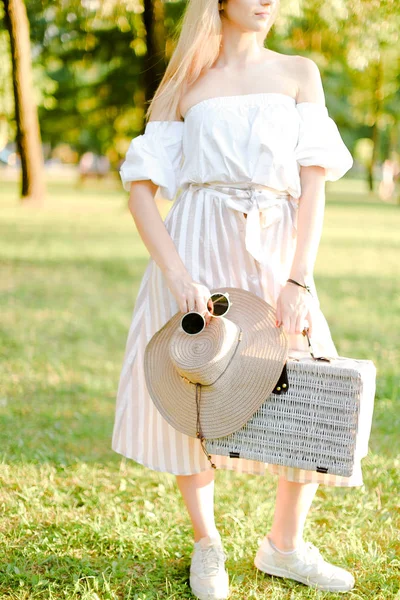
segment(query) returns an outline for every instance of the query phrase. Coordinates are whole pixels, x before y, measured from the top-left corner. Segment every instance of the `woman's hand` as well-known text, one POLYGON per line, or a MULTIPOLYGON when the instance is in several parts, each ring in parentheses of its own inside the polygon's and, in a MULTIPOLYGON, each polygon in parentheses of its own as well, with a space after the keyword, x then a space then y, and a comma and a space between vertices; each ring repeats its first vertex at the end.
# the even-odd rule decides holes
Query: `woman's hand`
MULTIPOLYGON (((207 302, 210 298, 211 294, 208 287, 200 283, 193 280, 190 275, 184 276, 172 273, 168 274, 164 274, 168 287, 178 303, 179 309, 183 314, 194 310, 204 315, 207 327, 212 317, 207 309, 207 302)), ((212 311, 212 301, 210 299, 208 307, 212 311)))
POLYGON ((310 337, 312 334, 312 319, 311 308, 313 299, 309 292, 301 287, 288 282, 282 289, 277 301, 276 318, 276 324, 278 327, 282 324, 288 334, 300 334, 308 325, 310 337), (304 323, 306 319, 308 323, 304 323))

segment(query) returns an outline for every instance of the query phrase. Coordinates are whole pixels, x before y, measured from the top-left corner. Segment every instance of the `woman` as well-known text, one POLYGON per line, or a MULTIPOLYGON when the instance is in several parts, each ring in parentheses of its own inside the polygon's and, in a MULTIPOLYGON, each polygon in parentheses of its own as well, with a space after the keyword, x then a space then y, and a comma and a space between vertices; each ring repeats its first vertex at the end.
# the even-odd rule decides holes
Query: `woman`
MULTIPOLYGON (((322 229, 325 180, 335 181, 352 167, 352 158, 327 110, 318 67, 307 57, 282 55, 264 47, 264 40, 277 15, 278 4, 271 0, 189 0, 176 48, 149 109, 150 118, 143 135, 133 138, 120 172, 125 190, 130 191, 129 206, 140 234, 151 255, 139 289, 128 338, 119 386, 112 446, 115 451, 154 470, 174 473, 193 525, 194 543, 190 576, 191 589, 197 598, 227 598, 229 591, 224 552, 213 513, 214 473, 196 438, 188 437, 171 428, 156 410, 147 391, 143 371, 143 354, 148 340, 177 312, 206 311, 211 288, 221 286, 242 287, 260 296, 276 308, 277 326, 284 325, 292 349, 307 350, 302 332, 307 320, 316 352, 338 356, 327 322, 321 311, 312 274, 322 229), (257 190, 264 188, 275 193, 275 201, 250 219, 240 203, 251 201, 257 209, 257 190), (164 197, 176 200, 163 223, 153 198, 159 186, 164 197), (311 288, 312 295, 299 285, 286 281, 290 278, 311 288)), ((288 577, 324 590, 345 591, 354 587, 352 574, 323 560, 316 547, 302 538, 305 519, 319 484, 334 486, 362 486, 361 464, 357 464, 352 476, 348 478, 241 459, 214 456, 217 467, 255 474, 273 473, 279 476, 273 524, 256 554, 255 566, 266 573, 288 577)))

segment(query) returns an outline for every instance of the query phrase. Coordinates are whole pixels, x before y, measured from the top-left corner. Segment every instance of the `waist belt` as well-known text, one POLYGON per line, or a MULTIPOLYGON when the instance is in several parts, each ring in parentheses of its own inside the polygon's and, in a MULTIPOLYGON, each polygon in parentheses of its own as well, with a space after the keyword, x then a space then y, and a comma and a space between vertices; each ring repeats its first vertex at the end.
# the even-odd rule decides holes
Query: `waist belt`
POLYGON ((287 192, 283 192, 258 184, 248 183, 235 185, 211 182, 212 183, 190 183, 188 189, 210 189, 213 193, 224 200, 229 207, 246 215, 245 245, 248 252, 261 264, 265 266, 270 263, 270 258, 265 250, 263 251, 261 236, 261 230, 281 220, 283 211, 282 203, 289 201, 290 211, 293 227, 296 228, 296 217, 295 212, 298 207, 298 201, 287 192))

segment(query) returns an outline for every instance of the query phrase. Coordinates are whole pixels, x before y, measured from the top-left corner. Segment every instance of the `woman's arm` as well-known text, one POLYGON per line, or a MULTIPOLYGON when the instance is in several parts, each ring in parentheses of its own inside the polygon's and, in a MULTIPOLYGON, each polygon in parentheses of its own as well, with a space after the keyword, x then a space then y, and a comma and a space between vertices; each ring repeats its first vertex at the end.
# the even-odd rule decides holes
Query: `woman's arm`
MULTIPOLYGON (((307 282, 308 277, 312 276, 322 232, 325 206, 325 168, 317 166, 300 166, 301 196, 299 200, 297 236, 297 244, 290 277, 301 283, 307 282)), ((317 65, 310 59, 303 57, 296 57, 298 64, 298 73, 300 73, 300 82, 298 87, 297 102, 313 102, 325 105, 325 98, 320 73, 317 65)))
MULTIPOLYGON (((132 181, 131 184, 128 206, 140 235, 153 260, 157 263, 163 273, 168 287, 175 298, 182 313, 195 309, 204 314, 210 294, 209 289, 201 283, 194 281, 183 262, 158 210, 154 197, 159 187, 150 180, 132 181)), ((210 315, 206 312, 205 317, 206 325, 210 320, 210 315)))
POLYGON ((299 200, 297 227, 297 236, 296 249, 290 273, 290 277, 300 283, 307 284, 312 276, 322 233, 325 205, 325 182, 324 175, 325 171, 324 167, 312 166, 305 167, 303 165, 300 169, 300 174, 302 194, 299 200))
MULTIPOLYGON (((297 237, 296 248, 289 277, 303 284, 308 285, 312 277, 322 232, 325 206, 325 168, 318 166, 300 166, 301 195, 299 202, 297 221, 297 237)), ((306 318, 309 325, 310 335, 312 335, 312 315, 310 311, 311 306, 309 293, 302 288, 291 283, 286 283, 282 290, 277 303, 277 326, 282 323, 288 334, 298 334, 303 331, 306 318)), ((296 65, 296 70, 299 75, 297 102, 313 102, 325 105, 325 98, 319 70, 316 64, 312 60, 302 57, 295 57, 296 65)))
POLYGON ((131 182, 131 187, 128 206, 140 235, 144 243, 152 258, 157 264, 165 275, 182 279, 191 279, 189 274, 181 258, 173 241, 166 228, 158 209, 154 198, 158 188, 151 180, 144 180, 131 182))

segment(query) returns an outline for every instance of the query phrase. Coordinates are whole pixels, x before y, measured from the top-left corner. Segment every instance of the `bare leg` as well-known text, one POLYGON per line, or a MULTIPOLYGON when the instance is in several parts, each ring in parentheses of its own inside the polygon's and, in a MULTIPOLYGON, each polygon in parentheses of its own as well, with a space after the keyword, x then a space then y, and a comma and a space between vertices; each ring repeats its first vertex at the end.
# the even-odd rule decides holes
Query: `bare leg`
POLYGON ((215 534, 217 531, 214 518, 214 470, 209 470, 198 474, 183 476, 182 475, 176 476, 177 483, 190 516, 192 522, 194 534, 194 541, 197 542, 203 537, 215 534))
POLYGON ((289 551, 294 549, 302 539, 305 521, 319 484, 317 483, 302 483, 290 482, 280 476, 278 483, 277 489, 275 511, 272 526, 268 536, 279 550, 285 551, 289 551))

